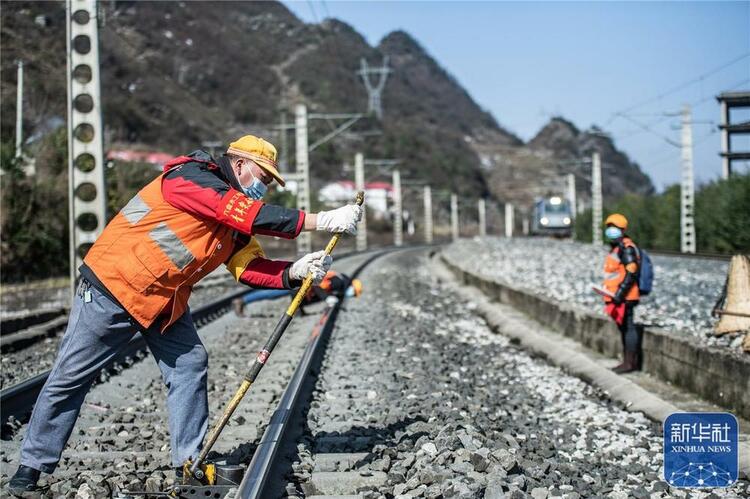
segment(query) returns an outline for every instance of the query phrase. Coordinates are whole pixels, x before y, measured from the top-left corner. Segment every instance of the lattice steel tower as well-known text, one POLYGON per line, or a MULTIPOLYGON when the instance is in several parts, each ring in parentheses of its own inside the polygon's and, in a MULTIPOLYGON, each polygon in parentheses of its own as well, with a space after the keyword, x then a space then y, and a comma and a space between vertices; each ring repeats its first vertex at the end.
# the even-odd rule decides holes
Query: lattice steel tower
POLYGON ((375 114, 378 119, 382 119, 382 102, 381 95, 389 73, 393 71, 388 66, 388 56, 384 56, 383 66, 379 67, 369 67, 365 58, 361 58, 361 69, 357 72, 361 77, 368 92, 369 101, 368 104, 368 112, 375 114), (370 74, 377 75, 377 80, 375 84, 370 80, 370 74))

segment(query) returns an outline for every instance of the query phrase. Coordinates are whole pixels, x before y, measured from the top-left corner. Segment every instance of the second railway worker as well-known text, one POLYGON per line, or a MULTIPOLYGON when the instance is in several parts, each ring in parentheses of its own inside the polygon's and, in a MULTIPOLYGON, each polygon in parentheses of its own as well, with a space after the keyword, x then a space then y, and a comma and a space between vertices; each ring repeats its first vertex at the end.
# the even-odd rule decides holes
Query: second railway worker
POLYGON ((625 216, 616 213, 607 217, 605 221, 605 235, 611 248, 605 260, 604 268, 605 278, 602 286, 608 293, 604 298, 607 313, 614 319, 621 334, 624 354, 624 361, 614 368, 614 372, 623 373, 630 372, 639 369, 642 336, 634 321, 634 309, 638 305, 640 297, 638 278, 640 267, 640 257, 638 248, 625 232, 628 226, 628 222, 625 216))
POLYGON ((295 238, 303 230, 355 233, 362 209, 354 204, 315 214, 263 203, 261 199, 272 181, 285 185, 277 169, 275 146, 250 134, 232 143, 224 156, 216 160, 202 150, 170 160, 160 176, 140 190, 106 227, 87 254, 80 269, 82 276, 55 363, 36 403, 21 449, 19 467, 8 487, 14 495, 35 489, 41 472, 51 473, 55 470, 89 388, 103 366, 119 352, 138 331, 142 333, 160 369, 167 389, 172 466, 177 467, 198 455, 206 432, 208 416, 207 387, 207 353, 194 327, 188 304, 192 286, 223 263, 239 282, 255 287, 294 288, 311 271, 317 283, 324 277, 332 261, 321 252, 305 256, 295 263, 268 259, 255 238, 256 234, 295 238))

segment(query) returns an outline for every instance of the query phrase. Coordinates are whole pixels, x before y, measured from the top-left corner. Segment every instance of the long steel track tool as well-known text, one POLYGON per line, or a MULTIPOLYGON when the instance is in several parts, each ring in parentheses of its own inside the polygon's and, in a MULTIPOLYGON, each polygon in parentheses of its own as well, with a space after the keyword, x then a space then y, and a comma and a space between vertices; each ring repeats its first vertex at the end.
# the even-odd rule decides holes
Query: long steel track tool
MULTIPOLYGON (((205 463, 207 456, 239 404, 254 382, 268 360, 278 342, 291 322, 301 303, 312 285, 312 275, 308 274, 286 311, 277 324, 273 332, 265 345, 258 354, 253 364, 247 372, 239 388, 228 404, 221 418, 212 431, 198 458, 194 462, 186 461, 183 466, 183 484, 193 484, 214 485, 217 470, 214 465, 205 463)), ((330 256, 341 237, 342 233, 336 233, 332 237, 325 249, 325 254, 330 256)), ((364 201, 364 191, 357 192, 356 203, 361 206, 364 201)))

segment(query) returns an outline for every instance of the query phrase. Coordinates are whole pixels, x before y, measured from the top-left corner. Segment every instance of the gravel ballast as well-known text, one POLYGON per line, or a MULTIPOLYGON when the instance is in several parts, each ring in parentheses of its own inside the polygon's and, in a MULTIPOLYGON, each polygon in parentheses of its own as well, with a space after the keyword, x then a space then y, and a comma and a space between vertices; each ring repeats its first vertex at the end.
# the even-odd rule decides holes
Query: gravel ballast
POLYGON ((287 493, 301 497, 321 477, 319 460, 327 453, 367 453, 367 458, 358 457, 357 474, 373 479, 386 472, 386 483, 372 487, 364 484, 356 491, 366 497, 484 498, 611 497, 615 498, 718 497, 745 497, 750 491, 744 481, 727 490, 697 491, 677 490, 661 479, 662 439, 659 426, 638 412, 628 412, 616 406, 602 392, 515 347, 507 338, 492 333, 486 323, 475 314, 476 305, 453 294, 448 287, 435 281, 425 251, 411 251, 384 257, 363 272, 364 298, 348 301, 336 324, 307 417, 308 434, 298 444, 298 454, 287 493))
MULTIPOLYGON (((22 349, 12 352, 3 353, 0 363, 0 388, 7 388, 24 380, 48 370, 52 367, 58 350, 59 344, 65 331, 64 326, 57 334, 51 337, 45 338, 22 349)), ((237 283, 224 271, 226 278, 210 278, 196 286, 190 300, 190 306, 193 310, 220 297, 233 290, 241 289, 237 283)))
MULTIPOLYGON (((603 277, 603 264, 608 246, 597 249, 590 245, 575 242, 538 238, 492 238, 460 240, 444 248, 443 253, 452 264, 488 279, 562 303, 579 306, 588 311, 604 315, 602 298, 591 290, 592 284, 601 284, 603 277)), ((727 275, 728 263, 724 261, 655 255, 651 255, 655 271, 654 289, 650 295, 643 298, 635 320, 679 335, 691 335, 704 344, 728 347, 739 354, 742 340, 741 335, 713 336, 712 329, 715 322, 710 313, 721 292, 727 275)))

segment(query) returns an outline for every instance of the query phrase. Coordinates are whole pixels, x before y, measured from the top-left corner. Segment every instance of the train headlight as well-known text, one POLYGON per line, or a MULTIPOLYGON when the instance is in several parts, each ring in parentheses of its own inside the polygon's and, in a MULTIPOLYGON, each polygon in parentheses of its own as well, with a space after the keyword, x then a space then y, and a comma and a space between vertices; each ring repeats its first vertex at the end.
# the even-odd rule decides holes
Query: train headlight
POLYGON ((563 224, 566 225, 570 225, 571 221, 572 220, 568 217, 565 217, 563 220, 563 224))
POLYGON ((540 219, 540 223, 545 226, 549 224, 549 219, 547 217, 543 217, 540 219))

